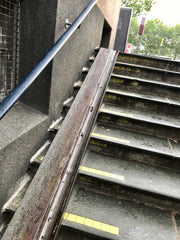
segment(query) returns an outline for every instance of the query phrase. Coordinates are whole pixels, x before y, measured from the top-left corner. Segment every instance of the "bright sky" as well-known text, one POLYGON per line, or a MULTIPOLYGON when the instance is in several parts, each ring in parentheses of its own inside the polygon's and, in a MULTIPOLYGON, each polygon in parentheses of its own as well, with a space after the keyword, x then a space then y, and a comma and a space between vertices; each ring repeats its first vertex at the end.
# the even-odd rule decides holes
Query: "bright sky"
POLYGON ((159 18, 164 24, 169 25, 173 25, 180 24, 180 0, 156 0, 157 3, 156 4, 146 16, 146 20, 151 19, 159 18))

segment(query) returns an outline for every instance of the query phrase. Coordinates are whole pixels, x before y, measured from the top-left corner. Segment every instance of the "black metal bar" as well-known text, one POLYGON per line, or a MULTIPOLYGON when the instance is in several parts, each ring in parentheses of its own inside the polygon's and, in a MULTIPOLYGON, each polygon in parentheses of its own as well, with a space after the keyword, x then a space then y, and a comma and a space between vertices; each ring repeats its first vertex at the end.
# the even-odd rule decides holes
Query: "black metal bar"
POLYGON ((49 51, 39 62, 27 75, 16 87, 3 101, 0 105, 0 119, 4 118, 3 117, 19 99, 23 94, 30 86, 39 75, 45 68, 48 64, 54 57, 59 51, 71 36, 83 21, 92 9, 98 0, 92 0, 83 11, 76 19, 73 23, 61 37, 57 41, 49 51))

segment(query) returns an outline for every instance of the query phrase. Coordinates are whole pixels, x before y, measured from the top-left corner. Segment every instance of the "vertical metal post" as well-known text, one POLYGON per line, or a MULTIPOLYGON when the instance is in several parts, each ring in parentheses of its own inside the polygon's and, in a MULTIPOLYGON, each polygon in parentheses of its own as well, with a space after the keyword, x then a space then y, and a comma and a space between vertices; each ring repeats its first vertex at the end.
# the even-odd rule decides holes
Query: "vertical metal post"
POLYGON ((139 35, 139 39, 137 44, 136 53, 137 55, 139 53, 139 49, 141 37, 141 35, 139 35))

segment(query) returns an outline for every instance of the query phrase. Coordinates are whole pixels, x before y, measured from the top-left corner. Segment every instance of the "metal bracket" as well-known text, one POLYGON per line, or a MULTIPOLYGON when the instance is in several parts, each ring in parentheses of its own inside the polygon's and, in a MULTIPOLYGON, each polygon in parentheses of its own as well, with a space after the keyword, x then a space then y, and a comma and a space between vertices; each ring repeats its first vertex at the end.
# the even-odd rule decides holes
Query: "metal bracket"
POLYGON ((65 29, 67 29, 73 24, 69 22, 69 19, 66 19, 65 23, 64 27, 65 25, 65 29))
MULTIPOLYGON (((69 22, 69 19, 66 19, 65 22, 65 26, 64 24, 65 28, 66 29, 67 29, 73 24, 69 22)), ((78 27, 79 30, 81 25, 81 23, 78 27)))

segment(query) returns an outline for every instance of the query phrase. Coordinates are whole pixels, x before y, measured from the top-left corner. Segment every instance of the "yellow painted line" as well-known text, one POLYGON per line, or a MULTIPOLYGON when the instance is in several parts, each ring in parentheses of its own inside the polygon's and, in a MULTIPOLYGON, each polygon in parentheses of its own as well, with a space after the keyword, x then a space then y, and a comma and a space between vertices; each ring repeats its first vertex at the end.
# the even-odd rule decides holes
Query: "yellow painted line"
POLYGON ((115 226, 104 223, 87 218, 77 215, 65 212, 64 211, 63 218, 63 219, 71 222, 79 224, 96 229, 102 231, 112 234, 117 235, 119 235, 119 228, 115 226))
POLYGON ((130 67, 124 66, 115 65, 114 69, 118 69, 128 71, 132 72, 130 71, 140 73, 141 71, 141 69, 137 69, 139 68, 135 66, 134 68, 134 66, 130 67))
POLYGON ((125 116, 129 117, 133 117, 133 115, 131 114, 124 113, 116 111, 106 109, 102 108, 99 110, 102 112, 113 114, 125 116))
POLYGON ((44 157, 43 155, 40 159, 41 162, 44 158, 44 157))
POLYGON ((114 93, 121 94, 129 96, 138 96, 136 94, 132 93, 128 93, 121 91, 116 90, 108 88, 107 88, 106 92, 107 91, 111 93, 114 93))
POLYGON ((138 86, 140 84, 137 82, 132 82, 131 85, 134 86, 138 86))
POLYGON ((119 142, 121 142, 125 143, 130 144, 130 141, 128 140, 123 139, 109 136, 101 134, 95 133, 91 133, 91 136, 94 137, 102 138, 107 140, 111 140, 119 142))
POLYGON ((125 177, 120 175, 114 174, 109 172, 103 171, 97 169, 91 168, 85 166, 81 166, 80 165, 79 170, 95 174, 102 176, 109 177, 107 178, 112 178, 117 180, 124 181, 125 179, 125 177))

